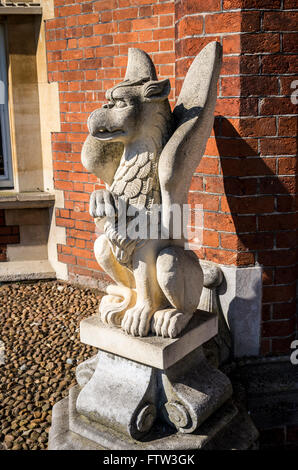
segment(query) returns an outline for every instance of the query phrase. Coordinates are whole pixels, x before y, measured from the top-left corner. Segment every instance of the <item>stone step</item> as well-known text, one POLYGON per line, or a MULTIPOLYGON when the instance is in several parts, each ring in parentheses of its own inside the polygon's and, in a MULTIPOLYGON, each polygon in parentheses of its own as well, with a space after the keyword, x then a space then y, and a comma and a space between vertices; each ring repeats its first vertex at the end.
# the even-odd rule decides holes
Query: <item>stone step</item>
POLYGON ((24 280, 54 279, 56 279, 56 274, 50 263, 46 258, 41 260, 36 260, 14 261, 4 262, 0 263, 0 282, 14 282, 24 280))

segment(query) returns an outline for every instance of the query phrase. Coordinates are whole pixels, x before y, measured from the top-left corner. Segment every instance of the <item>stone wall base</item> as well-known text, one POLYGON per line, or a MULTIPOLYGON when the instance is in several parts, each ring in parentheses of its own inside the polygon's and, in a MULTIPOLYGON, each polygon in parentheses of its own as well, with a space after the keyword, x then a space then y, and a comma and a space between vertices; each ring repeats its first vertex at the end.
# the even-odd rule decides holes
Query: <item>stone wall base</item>
POLYGON ((53 409, 52 424, 49 435, 49 450, 69 449, 146 450, 247 449, 254 447, 258 437, 258 432, 246 412, 234 402, 231 380, 206 357, 202 346, 217 334, 217 315, 204 311, 197 311, 181 335, 174 339, 155 336, 141 337, 133 337, 124 333, 120 328, 106 326, 97 315, 84 320, 80 324, 81 342, 97 347, 99 351, 96 355, 78 365, 76 371, 77 386, 72 388, 68 397, 55 405, 53 409))

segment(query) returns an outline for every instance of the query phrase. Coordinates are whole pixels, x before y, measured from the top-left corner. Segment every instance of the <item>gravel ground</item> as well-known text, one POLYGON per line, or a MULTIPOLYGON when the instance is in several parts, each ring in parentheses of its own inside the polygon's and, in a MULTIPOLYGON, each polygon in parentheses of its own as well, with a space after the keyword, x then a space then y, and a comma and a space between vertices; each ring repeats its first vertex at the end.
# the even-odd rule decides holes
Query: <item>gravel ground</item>
POLYGON ((23 450, 42 450, 47 448, 48 434, 51 421, 51 411, 54 404, 68 394, 68 389, 75 384, 75 372, 76 366, 96 353, 96 349, 82 344, 79 339, 79 326, 80 320, 97 312, 101 292, 91 289, 85 289, 54 281, 39 281, 32 283, 20 282, 0 285, 0 340, 4 343, 5 351, 4 363, 0 361, 0 449, 23 450))

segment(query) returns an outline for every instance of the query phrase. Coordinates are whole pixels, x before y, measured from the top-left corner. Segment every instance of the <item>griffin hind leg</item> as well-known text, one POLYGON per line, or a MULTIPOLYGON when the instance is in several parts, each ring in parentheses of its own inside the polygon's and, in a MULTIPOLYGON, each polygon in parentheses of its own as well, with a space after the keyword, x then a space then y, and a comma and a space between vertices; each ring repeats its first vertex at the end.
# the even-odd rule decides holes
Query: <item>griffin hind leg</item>
POLYGON ((96 241, 94 247, 95 256, 99 264, 116 283, 116 285, 111 285, 107 287, 107 294, 102 299, 100 303, 99 310, 102 321, 112 326, 120 326, 121 322, 126 310, 134 305, 136 301, 135 286, 135 282, 133 274, 126 268, 119 263, 114 256, 108 240, 105 235, 101 235, 96 241))
POLYGON ((152 332, 156 334, 156 336, 168 337, 173 338, 177 337, 180 332, 184 329, 191 319, 193 315, 179 312, 177 309, 169 308, 167 309, 159 310, 155 313, 151 322, 151 328, 152 332))
POLYGON ((133 263, 134 275, 136 283, 136 290, 137 298, 135 306, 127 310, 122 321, 122 328, 125 332, 134 336, 147 336, 150 329, 151 318, 156 311, 165 307, 168 303, 158 283, 156 273, 156 259, 160 249, 160 245, 158 240, 148 240, 145 244, 134 252, 133 257, 133 263))
POLYGON ((186 326, 192 317, 198 306, 203 286, 203 273, 200 265, 194 253, 177 246, 171 246, 162 250, 159 254, 157 260, 157 278, 161 289, 173 308, 161 310, 155 313, 151 325, 152 331, 159 335, 166 337, 176 337, 186 326))

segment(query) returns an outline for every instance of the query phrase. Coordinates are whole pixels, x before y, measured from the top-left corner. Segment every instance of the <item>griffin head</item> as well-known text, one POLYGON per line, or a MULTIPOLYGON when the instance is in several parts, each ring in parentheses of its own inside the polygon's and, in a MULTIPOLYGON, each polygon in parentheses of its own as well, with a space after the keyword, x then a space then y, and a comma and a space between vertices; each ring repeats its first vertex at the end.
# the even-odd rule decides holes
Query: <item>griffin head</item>
POLYGON ((159 132, 163 137, 163 141, 168 139, 169 135, 169 123, 172 119, 168 98, 170 90, 170 83, 168 79, 159 81, 157 79, 155 68, 149 56, 142 50, 131 48, 129 51, 127 69, 124 81, 118 84, 106 92, 106 99, 109 101, 100 109, 95 110, 89 117, 88 122, 88 128, 91 135, 98 140, 105 142, 121 142, 125 145, 137 140, 148 137, 148 133, 156 133, 155 129, 159 126, 159 132))

